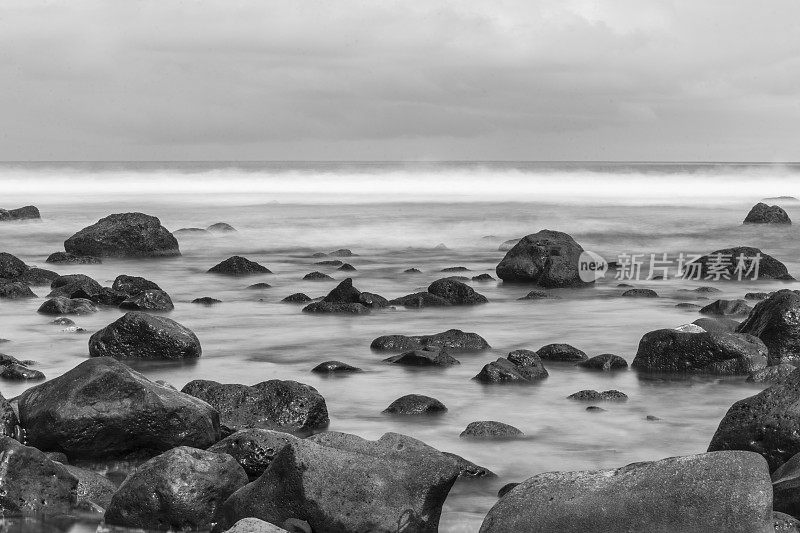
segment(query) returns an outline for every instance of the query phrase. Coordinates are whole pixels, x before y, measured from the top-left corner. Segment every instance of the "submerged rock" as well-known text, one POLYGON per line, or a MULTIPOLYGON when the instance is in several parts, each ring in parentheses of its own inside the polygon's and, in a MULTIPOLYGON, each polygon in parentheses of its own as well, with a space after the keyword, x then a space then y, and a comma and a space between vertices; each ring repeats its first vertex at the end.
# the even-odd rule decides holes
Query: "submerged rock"
POLYGON ((237 431, 210 447, 207 451, 231 455, 243 468, 250 480, 254 480, 264 473, 279 452, 288 444, 296 442, 298 438, 285 432, 254 428, 237 431))
POLYGON ((461 364, 458 360, 447 353, 446 349, 435 347, 427 346, 421 349, 414 350, 390 357, 383 361, 406 366, 437 366, 444 367, 461 364))
POLYGON ((562 343, 554 343, 543 346, 536 352, 541 359, 547 361, 572 362, 579 362, 587 360, 588 356, 582 351, 568 344, 562 343))
POLYGON ((557 296, 555 296, 547 292, 538 290, 533 290, 529 292, 524 296, 517 300, 527 300, 550 299, 561 299, 557 296))
POLYGON ((65 252, 56 252, 49 255, 45 262, 47 263, 66 264, 101 264, 103 260, 98 257, 90 256, 84 256, 76 255, 65 252))
POLYGON ((461 438, 477 439, 490 439, 494 440, 501 439, 512 439, 524 436, 524 433, 515 427, 501 422, 493 421, 478 421, 469 423, 465 430, 460 435, 461 438))
POLYGON ((184 326, 168 318, 137 311, 128 313, 92 335, 89 341, 89 353, 91 357, 111 356, 122 359, 127 358, 173 360, 188 359, 200 357, 202 350, 199 340, 193 332, 184 326))
POLYGON ((448 278, 444 278, 433 282, 428 288, 428 292, 446 300, 453 305, 475 305, 489 302, 485 296, 475 292, 473 288, 459 281, 448 278))
POLYGON ((273 274, 268 268, 260 264, 240 256, 233 256, 210 268, 207 272, 217 274, 237 276, 243 276, 259 274, 273 274))
POLYGON ((389 300, 389 304, 411 308, 440 307, 450 306, 453 304, 444 298, 427 292, 420 292, 389 300))
POLYGON ((529 350, 517 350, 508 354, 507 358, 499 358, 495 361, 487 364, 481 370, 473 379, 485 383, 518 382, 524 383, 529 382, 535 382, 541 379, 548 377, 548 373, 537 353, 529 350))
POLYGON ((343 271, 356 271, 357 269, 352 265, 348 263, 344 263, 336 270, 343 271))
POLYGON ((138 311, 170 311, 174 309, 174 305, 171 299, 167 293, 161 290, 146 290, 128 298, 119 304, 120 309, 138 311))
POLYGON ((656 291, 649 289, 633 288, 625 291, 622 294, 623 297, 646 298, 658 298, 656 291))
POLYGON ((326 361, 315 366, 311 371, 312 372, 322 374, 329 374, 350 373, 361 372, 361 369, 340 361, 326 361))
POLYGON ((295 293, 286 297, 281 300, 282 302, 291 303, 306 303, 312 300, 310 297, 303 293, 295 293))
POLYGON ((702 314, 724 316, 745 316, 749 314, 752 309, 745 300, 724 300, 720 299, 701 308, 699 312, 702 314))
POLYGON ((247 289, 254 290, 260 290, 267 289, 272 287, 270 284, 261 282, 262 283, 258 283, 252 284, 246 287, 247 289))
POLYGON ((321 301, 312 303, 301 310, 306 313, 335 314, 366 314, 370 313, 370 308, 362 304, 358 303, 332 302, 321 301))
POLYGON ((624 402, 628 400, 628 396, 625 394, 617 390, 598 391, 594 390, 582 390, 567 397, 567 399, 582 401, 601 401, 624 402))
POLYGON ((39 210, 37 207, 30 205, 22 207, 8 210, 4 209, 0 209, 0 222, 4 221, 21 220, 39 219, 41 218, 39 210))
POLYGON ((785 265, 776 259, 757 248, 742 246, 717 250, 688 264, 686 268, 684 277, 698 279, 714 279, 718 281, 731 280, 739 280, 739 275, 736 270, 740 262, 739 258, 743 258, 741 272, 743 280, 764 279, 773 279, 791 281, 795 279, 789 274, 785 265), (756 270, 754 263, 757 256, 761 259, 756 263, 758 267, 756 270))
POLYGON ((0 372, 0 378, 7 380, 20 381, 38 381, 43 380, 47 377, 42 372, 32 369, 20 363, 13 363, 13 364, 2 366, 0 372))
POLYGON ((200 298, 193 299, 191 303, 204 305, 208 306, 215 305, 221 303, 221 300, 216 299, 211 297, 200 297, 200 298))
POLYGON ((760 202, 753 206, 743 222, 745 224, 782 224, 791 225, 791 220, 786 211, 777 205, 770 206, 762 202, 760 202))
POLYGON ((505 282, 535 283, 543 287, 561 287, 582 286, 588 284, 580 279, 578 268, 580 254, 585 250, 566 233, 548 230, 543 231, 526 236, 510 249, 495 269, 498 277, 505 282))
POLYGON ((113 290, 123 293, 129 296, 134 296, 149 290, 162 290, 156 283, 145 278, 137 276, 120 275, 115 278, 112 287, 113 290))
POLYGON ((172 232, 176 236, 198 236, 205 235, 209 234, 208 230, 200 228, 192 227, 187 228, 181 228, 172 232))
POLYGON ((37 296, 25 282, 11 282, 0 278, 0 298, 14 300, 19 299, 36 298, 37 296))
POLYGON ((180 255, 178 243, 174 236, 162 226, 158 218, 141 213, 113 214, 101 219, 96 223, 81 230, 66 240, 64 246, 67 253, 82 256, 109 257, 152 257, 180 255))
POLYGON ((776 292, 767 299, 757 304, 747 318, 737 327, 736 331, 756 336, 763 341, 769 351, 769 366, 781 363, 800 364, 800 293, 784 289, 776 292))
POLYGON ((609 371, 627 369, 628 365, 627 361, 623 358, 614 354, 603 354, 592 357, 585 361, 578 363, 578 366, 589 369, 605 371, 609 371))
POLYGON ((410 394, 401 397, 395 400, 383 411, 384 413, 400 415, 417 415, 440 414, 447 411, 446 406, 437 399, 427 396, 415 394, 410 394))
POLYGON ((206 230, 210 232, 225 233, 235 232, 237 231, 234 227, 227 223, 222 222, 218 222, 209 226, 206 230))
POLYGON ((321 281, 331 281, 335 279, 330 276, 319 271, 315 271, 305 275, 303 278, 304 280, 321 281))
POLYGON ((400 335, 389 335, 376 338, 371 344, 371 349, 377 351, 405 351, 422 349, 426 347, 433 347, 446 348, 451 351, 458 352, 471 352, 480 351, 491 348, 484 338, 476 333, 462 331, 455 329, 451 329, 444 332, 431 335, 410 336, 400 335))

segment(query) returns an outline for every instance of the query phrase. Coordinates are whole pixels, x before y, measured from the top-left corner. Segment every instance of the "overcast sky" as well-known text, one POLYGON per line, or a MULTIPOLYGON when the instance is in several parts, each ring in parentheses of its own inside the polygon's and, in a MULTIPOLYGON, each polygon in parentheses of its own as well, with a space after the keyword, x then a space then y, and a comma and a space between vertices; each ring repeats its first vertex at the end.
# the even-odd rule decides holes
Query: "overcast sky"
POLYGON ((800 161, 800 3, 796 0, 510 0, 472 1, 228 0, 195 2, 3 0, 0 11, 0 160, 505 160, 679 160, 800 161))

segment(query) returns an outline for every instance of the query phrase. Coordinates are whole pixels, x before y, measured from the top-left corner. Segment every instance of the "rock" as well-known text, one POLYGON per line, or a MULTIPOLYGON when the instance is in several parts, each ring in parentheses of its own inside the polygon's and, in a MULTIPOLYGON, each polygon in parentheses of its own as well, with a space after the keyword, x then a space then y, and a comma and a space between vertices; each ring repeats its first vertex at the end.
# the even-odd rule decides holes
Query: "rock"
POLYGON ((446 300, 453 305, 475 305, 489 302, 485 296, 475 292, 473 288, 459 281, 448 278, 444 278, 433 282, 428 288, 428 292, 446 300))
POLYGON ((623 292, 622 295, 623 297, 646 298, 657 298, 658 294, 654 291, 650 289, 632 288, 634 289, 629 289, 623 292))
POLYGON ((578 366, 588 369, 606 371, 610 371, 622 369, 628 369, 628 362, 623 358, 614 354, 602 354, 592 357, 585 361, 578 363, 578 366))
POLYGON ((68 459, 66 455, 60 452, 45 452, 45 456, 49 459, 55 462, 58 462, 64 465, 68 465, 68 459))
POLYGON ((322 281, 331 281, 335 279, 331 277, 332 276, 316 271, 304 275, 303 280, 322 281))
POLYGON ((686 302, 682 302, 675 305, 676 308, 693 310, 695 309, 699 309, 703 306, 696 304, 686 302))
POLYGON ((112 525, 159 530, 173 530, 206 529, 212 524, 214 515, 225 500, 249 481, 245 472, 231 455, 181 446, 154 457, 137 468, 122 484, 113 497, 105 513, 105 522, 112 525))
POLYGON ((7 380, 22 381, 33 381, 44 380, 45 376, 42 372, 28 368, 21 364, 13 364, 4 366, 0 372, 0 378, 7 380))
POLYGON ((579 362, 588 360, 588 356, 582 351, 568 344, 560 343, 553 343, 544 346, 537 351, 538 356, 544 361, 579 362))
POLYGON ((461 364, 458 360, 448 354, 446 349, 425 346, 423 349, 414 350, 390 357, 383 361, 406 366, 435 366, 446 367, 461 364))
POLYGON ((82 298, 94 301, 98 300, 103 288, 99 283, 90 277, 82 274, 72 274, 60 276, 53 280, 50 286, 52 290, 47 297, 50 298, 60 297, 73 298, 82 298))
POLYGON ((223 222, 219 222, 209 226, 206 230, 210 232, 223 233, 235 232, 237 231, 234 227, 229 224, 223 222))
POLYGON ((134 296, 149 290, 162 290, 156 283, 142 277, 125 275, 120 275, 116 277, 112 287, 113 290, 123 293, 129 296, 134 296))
POLYGON ((700 309, 700 314, 724 316, 747 316, 752 309, 745 300, 722 300, 720 299, 700 309))
POLYGON ((436 399, 428 396, 414 394, 410 394, 401 397, 393 401, 383 412, 385 413, 399 415, 419 415, 440 414, 447 411, 446 406, 436 399))
POLYGON ((260 290, 267 289, 272 287, 270 284, 261 282, 263 283, 256 283, 248 286, 245 288, 252 290, 260 290))
POLYGON ((339 249, 329 253, 328 256, 335 257, 353 257, 358 255, 354 254, 351 250, 347 249, 339 249))
POLYGON ((716 318, 701 318, 692 322, 694 324, 709 332, 735 332, 739 324, 739 322, 733 319, 722 317, 716 318))
POLYGON ((119 304, 120 309, 138 311, 170 311, 174 309, 174 305, 167 293, 161 290, 147 290, 134 296, 128 298, 119 304))
POLYGON ((395 299, 389 300, 389 305, 396 305, 411 308, 438 307, 451 306, 452 304, 447 300, 443 298, 427 292, 420 292, 400 297, 395 299))
POLYGON ((759 292, 750 292, 745 294, 744 299, 747 300, 763 300, 768 298, 773 293, 759 292))
POLYGON ((158 453, 177 446, 187 445, 204 448, 220 440, 219 415, 211 406, 193 397, 154 383, 112 357, 101 357, 87 360, 62 375, 27 390, 18 397, 20 424, 25 428, 29 444, 42 450, 64 452, 71 458, 86 458, 117 457, 132 452, 154 451, 158 453))
POLYGON ((316 252, 311 255, 312 258, 318 258, 327 257, 328 254, 324 252, 316 252))
POLYGON ((5 516, 17 516, 56 515, 69 513, 77 502, 76 495, 79 481, 61 464, 53 461, 38 449, 24 445, 9 437, 3 435, 0 439, 0 464, 2 468, 0 479, 0 512, 5 516))
POLYGON ((521 483, 515 482, 510 482, 512 483, 508 483, 499 489, 498 494, 498 498, 502 498, 504 496, 514 488, 520 484, 521 483))
POLYGON ((587 406, 585 410, 589 412, 605 412, 606 410, 598 406, 587 406))
POLYGON ((800 521, 789 515, 778 512, 773 512, 774 533, 800 533, 800 521))
POLYGON ((181 228, 172 232, 176 236, 200 236, 209 234, 208 230, 200 228, 192 227, 187 228, 181 228))
POLYGON ((299 439, 288 433, 256 428, 239 430, 210 447, 208 451, 218 453, 226 453, 234 458, 244 469, 250 480, 255 480, 267 469, 277 454, 287 444, 295 442, 299 439))
POLYGON ((472 277, 472 280, 475 281, 482 282, 495 281, 495 277, 494 279, 491 275, 484 273, 472 277))
POLYGON ((405 437, 384 443, 385 436, 379 441, 365 441, 352 436, 345 445, 335 442, 318 443, 312 440, 300 440, 282 449, 262 476, 238 491, 226 501, 218 517, 217 531, 222 531, 244 517, 254 517, 273 523, 285 524, 288 517, 306 521, 312 531, 371 532, 386 531, 431 532, 437 531, 443 503, 460 470, 453 460, 446 461, 413 443, 418 441, 405 437), (357 439, 363 444, 351 442, 357 439))
POLYGON ((0 279, 5 279, 12 281, 21 276, 30 268, 21 260, 12 254, 4 252, 0 252, 0 279))
POLYGON ((269 274, 273 273, 267 267, 243 257, 239 256, 233 256, 218 264, 208 270, 209 273, 237 276, 243 276, 259 274, 269 274))
POLYGON ((459 467, 459 477, 465 479, 488 478, 495 478, 498 476, 493 472, 485 467, 480 466, 457 455, 449 452, 440 452, 455 460, 459 467))
POLYGON ((324 297, 323 301, 331 303, 361 303, 360 298, 361 292, 353 286, 352 278, 347 278, 341 282, 324 297))
POLYGON ((51 322, 51 324, 55 325, 68 326, 72 326, 76 325, 74 321, 66 317, 58 317, 51 322))
POLYGON ((106 287, 102 287, 98 295, 93 300, 100 304, 112 306, 118 306, 130 297, 126 294, 118 291, 114 291, 112 288, 106 287))
POLYGON ((32 285, 50 285, 53 280, 59 277, 59 276, 56 272, 35 267, 30 267, 16 280, 32 285))
POLYGON ((491 439, 495 440, 504 439, 514 439, 524 436, 524 433, 515 427, 507 424, 495 421, 478 421, 469 423, 465 430, 460 435, 461 438, 479 439, 491 439))
POLYGON ((767 365, 767 350, 763 343, 754 336, 735 333, 719 333, 715 332, 693 333, 680 332, 673 329, 660 329, 645 334, 640 341, 637 353, 631 366, 638 370, 654 372, 705 373, 732 375, 746 375, 761 369, 767 365))
POLYGON ((47 263, 66 264, 101 264, 102 260, 98 257, 88 256, 81 256, 72 254, 65 252, 56 252, 49 255, 45 262, 47 263))
POLYGON ((513 282, 534 283, 543 287, 569 287, 587 285, 579 276, 579 258, 584 249, 568 234, 556 231, 543 230, 537 233, 526 236, 510 249, 498 265, 496 269, 497 276, 505 282, 513 282))
POLYGON ((314 387, 293 381, 269 380, 251 386, 236 384, 222 384, 207 380, 193 380, 183 387, 183 392, 205 401, 219 411, 222 424, 233 429, 260 428, 302 434, 325 428, 330 424, 325 400, 314 387))
POLYGON ((686 333, 703 333, 707 331, 700 326, 696 324, 692 323, 693 324, 685 324, 672 329, 676 331, 686 333))
POLYGON ((340 361, 326 361, 314 367, 311 372, 322 374, 335 374, 348 373, 361 372, 361 369, 340 361))
POLYGON ((159 257, 180 255, 178 243, 174 236, 162 226, 158 218, 140 213, 113 214, 101 219, 96 223, 81 230, 66 240, 64 246, 67 253, 82 256, 109 257, 159 257))
POLYGON ((522 532, 596 533, 622 532, 719 533, 766 533, 772 524, 772 506, 767 468, 763 461, 752 453, 738 452, 718 452, 635 463, 613 470, 543 473, 528 479, 497 501, 484 520, 479 533, 522 532))
POLYGON ((280 300, 283 302, 290 303, 306 303, 312 300, 310 297, 303 293, 295 293, 280 300))
POLYGON ((202 350, 199 340, 191 330, 168 318, 133 310, 92 335, 89 341, 89 353, 91 357, 111 356, 118 358, 152 359, 169 360, 188 359, 200 357, 202 350))
POLYGON ((344 263, 340 260, 325 260, 323 261, 315 262, 316 265, 327 266, 340 266, 344 263))
POLYGON ((600 392, 595 390, 582 390, 567 397, 567 399, 582 401, 604 401, 623 402, 627 401, 628 397, 627 395, 617 390, 609 390, 600 392))
POLYGON ((753 259, 760 254, 761 258, 758 262, 757 279, 773 279, 790 281, 794 280, 784 264, 757 248, 743 246, 718 250, 689 263, 686 268, 684 277, 698 279, 714 279, 718 281, 731 280, 738 280, 739 276, 736 270, 741 255, 744 259, 744 270, 742 274, 742 280, 749 280, 756 279, 753 259), (723 273, 727 277, 716 276, 713 268, 709 270, 712 265, 719 265, 717 272, 723 273), (747 274, 751 267, 753 271, 747 274))
POLYGON ((489 344, 478 333, 465 332, 455 329, 451 329, 444 332, 431 335, 412 336, 398 335, 381 336, 372 341, 370 348, 377 351, 406 351, 422 349, 426 347, 433 347, 446 348, 450 351, 459 352, 473 352, 480 351, 490 348, 489 344))
POLYGON ((64 469, 78 480, 77 493, 77 504, 93 504, 103 509, 107 508, 111 501, 112 497, 117 490, 116 485, 108 478, 96 472, 75 466, 64 464, 64 469))
POLYGON ((255 518, 243 518, 238 521, 229 529, 222 533, 294 533, 259 519, 255 518))
POLYGON ((798 367, 788 363, 783 363, 776 365, 767 367, 753 373, 747 378, 746 382, 763 383, 773 384, 782 382, 786 378, 798 367))
POLYGON ((37 297, 26 283, 22 282, 3 282, 4 280, 0 277, 0 298, 13 300, 20 299, 35 298, 37 297))
POLYGON ((412 267, 405 270, 402 272, 412 274, 421 273, 421 271, 419 269, 415 268, 412 267))
POLYGON ((528 300, 549 299, 558 299, 560 298, 544 291, 536 290, 533 290, 517 300, 528 300))
POLYGON ((356 271, 357 269, 352 265, 348 263, 344 263, 336 270, 343 271, 356 271))
POLYGON ((773 510, 784 513, 793 516, 800 515, 800 455, 796 454, 774 471, 771 476, 773 489, 773 510))
POLYGON ((743 224, 782 224, 791 225, 791 220, 785 210, 777 205, 770 206, 762 202, 760 202, 753 206, 744 220, 743 224))
POLYGON ((507 358, 499 358, 495 361, 487 364, 481 370, 473 379, 485 383, 519 382, 524 383, 535 382, 548 376, 548 372, 544 367, 537 353, 529 350, 517 350, 508 354, 507 358))
POLYGON ((22 220, 31 219, 40 219, 40 211, 34 206, 26 206, 8 210, 0 209, 0 221, 22 220))
POLYGON ((200 297, 200 298, 193 299, 191 303, 204 305, 208 306, 215 305, 221 303, 221 300, 216 299, 211 297, 200 297))
POLYGON ((318 301, 310 304, 302 309, 303 312, 308 313, 333 314, 366 314, 370 313, 370 309, 363 304, 355 303, 334 302, 318 301))
POLYGON ((769 350, 769 366, 781 363, 800 363, 800 294, 784 289, 775 293, 767 299, 757 304, 747 318, 737 327, 736 331, 757 336, 762 340, 769 350))
POLYGON ((465 272, 470 270, 466 267, 462 266, 457 266, 453 267, 447 267, 440 270, 440 272, 465 272))
POLYGON ((521 239, 511 239, 506 241, 505 241, 498 247, 498 251, 508 251, 512 249, 515 245, 519 243, 521 239))
POLYGON ((382 308, 389 307, 389 303, 388 300, 379 295, 373 293, 365 292, 361 292, 359 299, 359 303, 367 307, 372 308, 382 308))

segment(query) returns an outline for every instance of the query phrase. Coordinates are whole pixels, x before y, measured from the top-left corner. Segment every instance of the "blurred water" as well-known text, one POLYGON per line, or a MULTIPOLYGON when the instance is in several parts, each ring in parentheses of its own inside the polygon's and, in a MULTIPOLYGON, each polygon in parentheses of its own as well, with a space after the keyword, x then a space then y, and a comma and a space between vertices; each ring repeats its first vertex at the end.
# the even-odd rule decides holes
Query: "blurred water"
MULTIPOLYGON (((467 266, 470 276, 490 272, 505 253, 496 250, 501 242, 546 228, 570 232, 583 247, 614 261, 619 253, 702 253, 734 245, 753 245, 783 261, 794 275, 800 275, 797 228, 742 227, 741 222, 750 207, 765 194, 797 194, 797 180, 785 179, 786 168, 775 169, 776 179, 786 186, 737 200, 738 191, 721 191, 722 200, 676 202, 673 197, 642 205, 605 194, 603 203, 572 202, 570 198, 496 202, 471 192, 474 202, 437 197, 414 203, 401 193, 358 204, 326 199, 325 187, 309 193, 309 203, 277 203, 265 184, 252 194, 214 182, 214 195, 141 190, 135 194, 93 194, 85 184, 121 191, 127 178, 103 168, 101 177, 84 168, 89 178, 56 195, 29 193, 15 180, 2 208, 35 203, 42 211, 43 221, 0 224, 0 251, 9 251, 32 265, 48 268, 43 260, 77 230, 110 213, 136 210, 158 216, 169 230, 226 221, 240 230, 234 235, 180 237, 181 258, 138 261, 107 260, 101 265, 56 266, 58 273, 85 273, 108 285, 118 274, 143 275, 171 294, 176 309, 168 315, 196 332, 203 346, 203 358, 190 365, 148 363, 136 366, 152 379, 165 379, 179 388, 194 378, 250 384, 274 378, 302 381, 316 387, 327 399, 332 429, 375 439, 388 430, 404 433, 488 467, 500 476, 485 482, 458 482, 445 506, 440 531, 476 531, 502 485, 545 471, 616 467, 632 462, 704 451, 721 417, 733 402, 760 390, 738 378, 655 379, 629 371, 607 374, 585 371, 566 364, 546 364, 551 377, 534 386, 485 386, 470 380, 484 364, 519 348, 536 349, 551 342, 568 342, 592 355, 611 352, 632 360, 644 332, 691 322, 700 315, 674 306, 696 295, 678 291, 703 284, 673 279, 634 283, 658 291, 659 299, 622 299, 615 279, 600 280, 593 288, 554 291, 563 299, 518 301, 531 287, 469 282, 491 302, 481 307, 383 311, 366 316, 310 316, 279 300, 295 291, 321 297, 346 275, 330 267, 315 266, 311 253, 347 247, 359 255, 345 260, 358 268, 352 275, 356 287, 390 298, 422 290, 448 266, 467 266), (387 355, 372 353, 368 345, 378 335, 435 333, 451 328, 479 332, 494 347, 485 353, 457 356, 463 364, 443 370, 407 370, 380 362, 387 355), (409 392, 435 396, 450 409, 444 416, 404 420, 380 413, 395 399, 409 392), (473 420, 500 420, 522 429, 526 439, 497 443, 463 441, 458 435, 473 420), (267 265, 276 274, 236 279, 204 273, 208 268, 235 253, 267 265), (565 400, 570 393, 586 389, 620 389, 631 397, 627 403, 603 405, 607 412, 585 412, 586 405, 565 400), (366 370, 356 375, 324 379, 309 372, 318 362, 339 359, 366 370), (337 282, 303 281, 303 275, 316 269, 330 273, 337 282), (220 306, 204 307, 189 302, 200 295, 222 299, 220 306), (254 292, 244 287, 263 280, 273 287, 254 292), (401 273, 413 265, 422 274, 401 273)), ((35 311, 43 300, 0 301, 0 338, 11 339, 0 350, 23 359, 34 359, 49 378, 58 376, 87 357, 88 334, 66 333, 35 311)), ((717 283, 725 298, 741 297, 745 292, 774 290, 784 282, 717 283)), ((0 171, 3 181, 21 173, 46 183, 60 175, 49 168, 14 166, 0 171)), ((75 321, 93 333, 123 314, 117 309, 105 309, 75 321)), ((636 173, 636 180, 685 182, 687 174, 662 170, 636 173)), ((187 182, 209 180, 190 171, 158 167, 157 173, 187 182)), ((27 384, 3 382, 0 386, 5 397, 19 395, 27 384)), ((357 174, 384 180, 379 168, 357 167, 357 174)), ((618 179, 620 170, 593 169, 598 179, 618 179)), ((270 176, 248 168, 249 180, 269 182, 270 176)), ((730 179, 747 191, 748 176, 740 172, 730 179)), ((800 204, 783 204, 792 217, 800 221, 800 204)), ((157 185, 149 169, 140 178, 157 185)), ((562 169, 559 181, 568 182, 571 173, 562 169)), ((723 174, 730 171, 714 167, 703 172, 723 174)), ((49 288, 33 288, 41 298, 49 288)), ((335 180, 335 167, 323 179, 335 180)), ((73 167, 63 171, 75 181, 73 167)), ((529 171, 533 181, 544 175, 529 171)))

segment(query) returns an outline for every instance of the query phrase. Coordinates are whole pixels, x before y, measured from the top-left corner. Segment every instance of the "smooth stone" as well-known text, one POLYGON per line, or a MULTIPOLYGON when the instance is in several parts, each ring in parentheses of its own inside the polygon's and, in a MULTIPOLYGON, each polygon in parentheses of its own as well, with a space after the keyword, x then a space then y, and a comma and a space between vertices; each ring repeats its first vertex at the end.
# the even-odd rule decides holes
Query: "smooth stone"
POLYGON ((89 353, 91 357, 99 357, 110 356, 122 359, 126 358, 160 360, 174 360, 191 359, 200 357, 202 350, 199 340, 192 331, 171 319, 133 310, 92 335, 89 341, 89 353))
POLYGON ((160 257, 180 255, 178 242, 168 230, 162 226, 158 218, 141 213, 113 214, 101 219, 96 223, 81 230, 70 237, 64 243, 65 251, 74 255, 101 257, 160 257))
POLYGON ((259 283, 253 284, 248 286, 247 289, 255 290, 259 290, 271 288, 271 285, 267 283, 259 283))
POLYGON ((649 289, 634 288, 625 291, 622 294, 623 297, 646 298, 657 298, 658 294, 653 290, 649 289))
POLYGON ((446 406, 438 400, 428 396, 414 394, 410 394, 401 397, 393 401, 383 412, 396 415, 419 415, 440 414, 447 411, 446 406))
POLYGON ((568 344, 559 343, 545 345, 536 352, 543 361, 575 362, 575 363, 588 360, 588 356, 582 351, 568 344))
POLYGON ((257 428, 252 428, 237 431, 207 449, 211 452, 229 454, 241 465, 251 481, 256 479, 264 473, 279 452, 289 443, 296 442, 298 438, 288 433, 257 428))
POLYGON ((433 347, 444 348, 454 352, 476 352, 491 348, 485 339, 476 333, 466 332, 456 329, 451 329, 444 332, 430 335, 407 336, 403 335, 389 335, 378 337, 371 342, 370 349, 377 351, 406 351, 422 349, 426 347, 433 347))
POLYGON ((567 233, 549 230, 543 230, 524 237, 508 251, 496 268, 497 277, 506 282, 534 283, 543 287, 565 287, 584 286, 588 284, 580 279, 578 267, 580 254, 585 250, 567 233))
POLYGON ((580 362, 577 366, 588 369, 605 371, 609 371, 627 369, 628 365, 627 361, 623 358, 614 354, 602 354, 589 358, 588 360, 580 362))
POLYGON ((716 301, 700 309, 700 314, 723 316, 745 316, 749 314, 752 309, 745 300, 716 300, 716 301))
POLYGON ((234 232, 238 231, 234 227, 227 223, 219 222, 208 226, 207 231, 211 232, 224 233, 234 232))
POLYGON ((709 332, 726 333, 724 332, 730 333, 735 332, 740 323, 733 319, 725 317, 718 317, 714 318, 701 318, 691 322, 709 332))
POLYGON ((738 326, 736 331, 753 335, 761 339, 769 350, 769 365, 784 363, 800 364, 800 308, 800 293, 784 289, 776 292, 767 299, 756 304, 749 316, 738 326))
POLYGON ((334 360, 321 363, 314 367, 311 372, 322 374, 329 374, 350 373, 361 372, 361 369, 340 361, 332 361, 334 360))
POLYGON ((385 362, 406 366, 433 366, 446 367, 461 364, 458 360, 448 354, 446 349, 434 347, 425 347, 425 348, 414 350, 384 359, 385 362))
POLYGON ((209 306, 218 304, 223 302, 222 301, 211 297, 201 297, 195 299, 191 301, 191 303, 204 305, 209 306))
POLYGON ((464 431, 460 435, 461 438, 492 440, 514 439, 524 436, 524 433, 516 427, 501 422, 493 421, 476 421, 468 424, 464 431))
POLYGON ((271 274, 272 272, 266 267, 258 263, 241 256, 233 256, 210 268, 208 271, 210 273, 235 276, 243 276, 261 274, 271 274))

